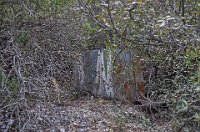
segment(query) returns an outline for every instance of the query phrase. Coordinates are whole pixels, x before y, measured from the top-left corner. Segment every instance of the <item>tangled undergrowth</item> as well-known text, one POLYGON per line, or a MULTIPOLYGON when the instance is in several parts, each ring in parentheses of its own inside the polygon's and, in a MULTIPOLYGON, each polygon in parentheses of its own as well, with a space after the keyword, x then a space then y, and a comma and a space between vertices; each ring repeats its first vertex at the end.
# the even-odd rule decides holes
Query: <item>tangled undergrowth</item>
MULTIPOLYGON (((153 131, 151 127, 160 125, 166 131, 200 131, 200 46, 199 18, 200 4, 198 1, 187 0, 183 3, 168 0, 160 1, 148 1, 136 3, 134 9, 130 7, 131 1, 121 2, 108 2, 102 3, 98 1, 84 1, 78 0, 78 2, 73 1, 45 0, 40 2, 33 0, 16 1, 10 0, 0 0, 0 129, 7 131, 24 131, 31 128, 45 130, 57 125, 53 130, 57 129, 61 131, 66 130, 76 130, 71 127, 67 128, 63 128, 59 119, 62 111, 72 112, 76 111, 80 118, 84 110, 99 119, 95 124, 91 119, 88 126, 92 127, 100 124, 100 129, 111 129, 118 131, 128 129, 138 131, 153 131), (146 87, 149 92, 149 98, 154 101, 159 101, 166 102, 170 108, 166 111, 160 111, 155 115, 146 115, 132 109, 136 106, 124 106, 124 108, 117 109, 118 104, 111 104, 104 100, 99 103, 98 99, 81 101, 80 94, 76 94, 75 83, 77 83, 73 80, 74 64, 77 60, 78 54, 83 50, 103 44, 109 48, 122 48, 130 50, 139 55, 144 57, 153 67, 153 75, 146 77, 146 87), (108 112, 109 119, 105 117, 103 112, 108 112), (109 114, 108 110, 119 111, 109 114), (159 124, 159 119, 167 119, 159 124), (109 110, 103 107, 109 105, 109 110), (64 101, 71 101, 69 104, 64 101), (131 112, 137 112, 133 115, 131 112), (79 109, 83 107, 83 111, 79 109), (47 124, 48 128, 44 128, 47 124)), ((82 129, 90 117, 86 115, 87 119, 84 117, 79 120, 65 120, 68 125, 82 129), (79 127, 81 123, 83 127, 79 127)), ((64 112, 62 113, 71 119, 78 116, 70 117, 68 113, 64 112)))

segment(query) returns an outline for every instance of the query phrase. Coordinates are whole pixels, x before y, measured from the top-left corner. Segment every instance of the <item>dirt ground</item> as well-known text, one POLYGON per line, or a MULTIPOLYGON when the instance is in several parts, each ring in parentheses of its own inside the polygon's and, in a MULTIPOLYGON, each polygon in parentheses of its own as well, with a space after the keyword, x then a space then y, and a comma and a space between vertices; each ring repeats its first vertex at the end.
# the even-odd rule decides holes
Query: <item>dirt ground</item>
MULTIPOLYGON (((29 116, 23 128, 20 129, 23 131, 27 131, 48 132, 107 132, 153 132, 170 131, 170 127, 166 125, 168 121, 163 118, 159 117, 155 114, 148 114, 144 111, 137 107, 132 105, 120 102, 98 98, 88 97, 81 97, 74 100, 67 100, 61 103, 56 103, 52 102, 44 103, 38 102, 33 107, 26 111, 29 116)), ((0 129, 5 131, 2 125, 0 129)))

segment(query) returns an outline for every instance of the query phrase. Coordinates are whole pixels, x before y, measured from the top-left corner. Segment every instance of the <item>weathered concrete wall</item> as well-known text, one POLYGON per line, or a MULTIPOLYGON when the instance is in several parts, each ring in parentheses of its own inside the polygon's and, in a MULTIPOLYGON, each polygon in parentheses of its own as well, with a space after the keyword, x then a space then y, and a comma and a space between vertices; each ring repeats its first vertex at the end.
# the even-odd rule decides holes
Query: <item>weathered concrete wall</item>
POLYGON ((90 50, 82 52, 80 56, 79 57, 79 62, 77 63, 76 74, 77 85, 80 89, 88 91, 91 91, 94 95, 108 98, 112 98, 125 99, 132 102, 132 101, 137 100, 141 91, 139 91, 143 85, 142 65, 140 62, 140 58, 134 58, 132 54, 129 52, 117 50, 116 52, 112 52, 105 49, 101 49, 97 50, 90 50))

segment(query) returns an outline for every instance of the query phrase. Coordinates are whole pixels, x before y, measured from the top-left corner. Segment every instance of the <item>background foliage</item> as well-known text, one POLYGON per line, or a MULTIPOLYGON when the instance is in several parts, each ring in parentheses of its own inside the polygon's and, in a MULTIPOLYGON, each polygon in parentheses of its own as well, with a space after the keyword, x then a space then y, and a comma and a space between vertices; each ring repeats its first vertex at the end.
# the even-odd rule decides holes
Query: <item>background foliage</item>
MULTIPOLYGON (((200 4, 199 0, 107 0, 67 0, 44 0, 40 1, 34 0, 0 0, 0 80, 1 90, 0 94, 1 104, 1 110, 10 113, 9 116, 18 115, 18 119, 16 118, 17 129, 23 129, 26 121, 18 120, 21 116, 16 112, 26 113, 26 109, 33 105, 28 101, 53 101, 55 97, 53 92, 58 91, 52 80, 56 79, 62 94, 60 98, 72 97, 69 95, 73 90, 74 83, 72 79, 74 69, 73 64, 77 59, 78 51, 103 47, 110 48, 114 50, 118 48, 125 50, 129 50, 144 58, 146 62, 150 63, 153 68, 151 75, 146 78, 146 86, 151 93, 150 98, 155 101, 163 101, 168 103, 170 108, 167 115, 171 120, 172 126, 177 130, 185 129, 190 130, 195 129, 199 129, 200 113, 200 39, 200 4)), ((167 114, 162 112, 159 114, 167 114)))

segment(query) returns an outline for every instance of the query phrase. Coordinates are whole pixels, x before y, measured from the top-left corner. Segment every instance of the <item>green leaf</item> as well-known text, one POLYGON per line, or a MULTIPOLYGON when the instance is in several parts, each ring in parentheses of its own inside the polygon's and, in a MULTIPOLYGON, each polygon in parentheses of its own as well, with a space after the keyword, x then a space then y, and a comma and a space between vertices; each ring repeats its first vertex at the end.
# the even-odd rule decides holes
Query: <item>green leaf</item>
POLYGON ((177 112, 182 112, 187 111, 189 106, 187 101, 184 99, 180 100, 177 104, 177 107, 175 108, 179 111, 177 112))
POLYGON ((23 33, 20 33, 16 39, 16 42, 19 44, 26 44, 28 41, 28 34, 25 32, 21 32, 23 33))
POLYGON ((99 1, 96 0, 88 0, 87 3, 90 4, 94 4, 99 1))
POLYGON ((194 118, 196 121, 200 121, 200 113, 195 113, 194 118))
POLYGON ((138 0, 138 2, 142 3, 144 1, 142 0, 138 0))

